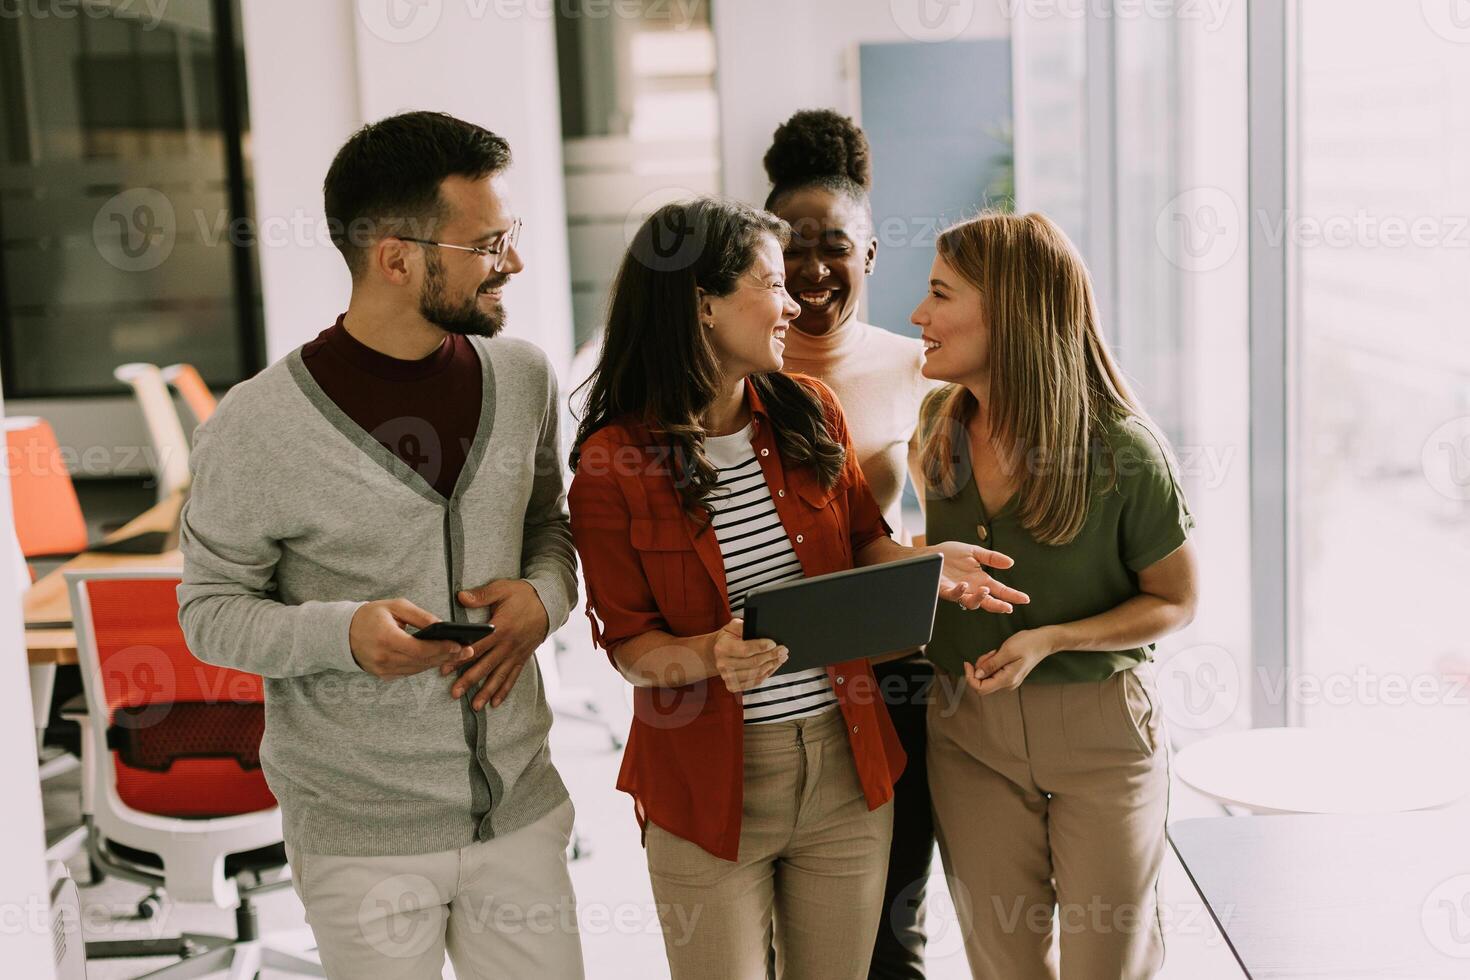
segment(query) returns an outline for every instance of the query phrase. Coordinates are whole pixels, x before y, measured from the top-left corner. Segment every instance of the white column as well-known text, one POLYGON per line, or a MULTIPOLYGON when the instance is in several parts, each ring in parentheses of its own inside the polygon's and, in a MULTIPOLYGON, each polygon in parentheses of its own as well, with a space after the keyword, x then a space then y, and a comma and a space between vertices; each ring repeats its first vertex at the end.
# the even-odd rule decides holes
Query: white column
POLYGON ((252 0, 240 5, 246 63, 255 208, 260 238, 259 257, 266 341, 266 362, 273 362, 328 327, 346 307, 351 279, 339 253, 327 237, 321 186, 335 151, 363 121, 358 102, 353 3, 349 0, 252 0))
MULTIPOLYGON (((26 659, 19 581, 15 562, 0 559, 0 645, 6 653, 0 657, 0 787, 4 787, 5 799, 0 826, 5 845, 0 848, 0 958, 7 976, 47 979, 54 977, 49 912, 48 878, 44 862, 45 836, 26 659)), ((9 555, 17 548, 8 475, 0 476, 0 555, 9 555)), ((0 418, 5 413, 0 400, 0 418)))
POLYGON ((243 8, 258 218, 263 236, 278 236, 260 247, 268 361, 277 359, 324 329, 346 306, 351 284, 344 264, 326 236, 320 188, 333 155, 349 135, 363 123, 415 108, 443 111, 491 129, 509 140, 516 161, 510 175, 514 207, 527 223, 519 245, 527 267, 507 288, 508 334, 529 339, 545 349, 560 371, 570 361, 572 329, 555 38, 551 4, 516 0, 312 0, 253 0, 243 8))
POLYGON ((572 326, 556 51, 552 3, 509 0, 434 0, 416 5, 376 0, 359 0, 355 28, 361 116, 368 121, 411 109, 441 110, 488 128, 510 141, 515 162, 509 174, 514 208, 526 221, 519 248, 527 268, 506 288, 507 334, 528 339, 543 348, 563 373, 571 358, 572 326))

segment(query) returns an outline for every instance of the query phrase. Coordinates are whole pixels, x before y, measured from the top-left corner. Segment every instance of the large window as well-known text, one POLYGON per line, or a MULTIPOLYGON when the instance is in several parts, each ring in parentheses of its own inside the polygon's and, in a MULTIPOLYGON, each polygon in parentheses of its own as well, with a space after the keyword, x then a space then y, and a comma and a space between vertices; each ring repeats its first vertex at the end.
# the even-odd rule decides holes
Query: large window
POLYGON ((228 386, 257 370, 261 356, 257 279, 248 221, 251 212, 243 67, 233 0, 173 0, 165 5, 120 4, 22 5, 0 19, 0 352, 7 397, 37 397, 115 393, 112 368, 128 361, 192 362, 212 385, 228 386))
MULTIPOLYGON (((576 346, 589 358, 600 341, 609 289, 632 233, 649 214, 671 201, 720 192, 718 100, 715 89, 715 46, 708 2, 684 6, 649 0, 609 5, 583 0, 564 0, 556 9, 569 246, 576 346)), ((577 382, 585 375, 579 363, 577 382)))
POLYGON ((1374 0, 1299 0, 1296 207, 1284 227, 1295 264, 1292 334, 1296 342, 1293 532, 1299 558, 1295 585, 1298 649, 1291 661, 1293 721, 1306 725, 1403 727, 1462 722, 1470 710, 1470 648, 1463 616, 1470 571, 1470 156, 1470 21, 1455 18, 1456 2, 1384 3, 1374 0))
POLYGON ((1021 5, 1014 24, 1016 55, 1018 203, 1023 210, 1041 210, 1055 218, 1081 248, 1096 282, 1105 335, 1148 412, 1171 441, 1197 527, 1193 536, 1202 564, 1202 602, 1194 624, 1160 643, 1156 657, 1171 735, 1179 743, 1251 724, 1253 676, 1249 478, 1250 384, 1247 335, 1246 164, 1246 24, 1243 4, 1218 8, 1182 3, 1139 5, 1021 5))

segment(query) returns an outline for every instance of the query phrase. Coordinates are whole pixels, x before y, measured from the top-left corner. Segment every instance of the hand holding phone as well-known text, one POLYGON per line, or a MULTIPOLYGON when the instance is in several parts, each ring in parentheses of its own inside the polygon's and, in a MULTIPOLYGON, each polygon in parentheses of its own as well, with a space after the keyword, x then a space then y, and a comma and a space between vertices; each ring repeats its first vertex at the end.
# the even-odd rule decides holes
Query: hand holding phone
POLYGON ((493 634, 495 628, 493 624, 477 624, 440 621, 420 629, 408 631, 414 638, 429 641, 447 640, 469 646, 493 634))
POLYGON ((409 627, 427 628, 436 624, 436 617, 403 597, 364 603, 355 612, 349 626, 348 637, 351 655, 361 669, 374 676, 385 679, 409 676, 447 664, 460 665, 473 656, 472 647, 453 638, 434 641, 429 637, 416 637, 405 632, 409 627))

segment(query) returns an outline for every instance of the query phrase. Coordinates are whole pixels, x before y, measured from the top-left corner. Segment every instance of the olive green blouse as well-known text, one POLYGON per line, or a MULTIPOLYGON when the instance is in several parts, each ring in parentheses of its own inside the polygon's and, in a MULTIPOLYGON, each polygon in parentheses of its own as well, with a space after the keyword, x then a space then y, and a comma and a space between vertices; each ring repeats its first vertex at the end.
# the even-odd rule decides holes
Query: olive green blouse
MULTIPOLYGON (((1058 546, 1041 544, 1022 526, 1016 514, 1014 497, 993 516, 985 513, 962 440, 957 465, 971 471, 968 481, 951 497, 941 499, 931 487, 926 501, 926 530, 928 542, 961 541, 1000 551, 1015 560, 1013 569, 992 571, 997 579, 1028 594, 1031 601, 1007 615, 965 610, 954 603, 940 602, 927 658, 954 675, 963 676, 963 665, 999 647, 1013 632, 1074 621, 1106 612, 1139 593, 1137 572, 1176 551, 1195 524, 1184 498, 1172 458, 1148 424, 1132 416, 1110 424, 1106 430, 1107 450, 1091 454, 1095 490, 1082 531, 1069 543, 1058 546)), ((1101 680, 1152 658, 1153 645, 1111 652, 1060 651, 1041 661, 1022 682, 1042 684, 1101 680)), ((932 393, 924 402, 922 420, 925 432, 948 387, 932 393)))

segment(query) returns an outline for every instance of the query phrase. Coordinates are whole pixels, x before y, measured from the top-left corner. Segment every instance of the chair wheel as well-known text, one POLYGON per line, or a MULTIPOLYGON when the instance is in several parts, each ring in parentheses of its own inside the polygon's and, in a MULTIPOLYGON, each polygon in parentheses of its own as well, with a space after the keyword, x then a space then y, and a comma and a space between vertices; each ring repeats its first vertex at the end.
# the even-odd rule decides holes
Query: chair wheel
POLYGON ((144 920, 153 919, 162 913, 162 904, 158 894, 149 894, 138 903, 136 910, 136 917, 144 920))

